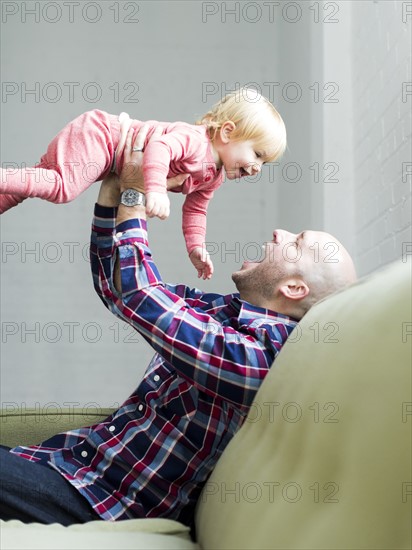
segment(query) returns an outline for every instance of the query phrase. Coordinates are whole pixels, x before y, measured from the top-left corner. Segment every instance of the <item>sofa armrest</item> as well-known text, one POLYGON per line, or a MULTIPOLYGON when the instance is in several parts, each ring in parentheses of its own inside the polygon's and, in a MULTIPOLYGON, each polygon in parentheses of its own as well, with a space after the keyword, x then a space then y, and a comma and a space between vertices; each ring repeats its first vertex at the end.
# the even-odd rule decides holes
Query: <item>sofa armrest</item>
POLYGON ((39 443, 58 433, 72 429, 93 424, 103 420, 114 411, 110 408, 70 408, 44 407, 41 409, 18 408, 17 404, 8 404, 8 406, 3 408, 0 413, 0 444, 12 447, 19 445, 29 445, 39 443))
MULTIPOLYGON (((115 522, 94 521, 83 524, 77 524, 66 527, 57 523, 46 525, 37 523, 25 524, 18 520, 0 521, 0 547, 4 550, 15 550, 23 548, 29 550, 59 549, 66 550, 84 548, 106 550, 117 548, 139 550, 145 550, 149 548, 171 550, 199 550, 199 546, 191 540, 189 528, 177 521, 159 518, 141 518, 115 522)), ((0 411, 0 444, 10 446, 36 444, 58 433, 79 427, 91 425, 103 420, 115 411, 110 408, 63 408, 24 409, 9 404, 0 411)))
POLYGON ((258 392, 246 421, 224 451, 200 496, 196 516, 197 537, 201 548, 295 549, 314 548, 327 550, 354 549, 412 548, 411 447, 411 367, 412 363, 411 328, 411 265, 400 261, 390 265, 316 305, 303 318, 284 346, 258 392))

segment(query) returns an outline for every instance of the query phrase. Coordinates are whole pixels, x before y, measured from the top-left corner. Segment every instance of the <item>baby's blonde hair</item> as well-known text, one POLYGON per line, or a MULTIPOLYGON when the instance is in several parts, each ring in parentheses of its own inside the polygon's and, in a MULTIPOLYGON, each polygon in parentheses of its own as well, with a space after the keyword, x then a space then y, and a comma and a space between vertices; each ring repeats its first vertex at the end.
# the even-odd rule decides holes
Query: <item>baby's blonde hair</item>
POLYGON ((212 142, 225 121, 231 121, 235 124, 235 128, 231 135, 231 139, 235 141, 252 141, 264 152, 265 162, 273 162, 283 154, 286 148, 286 130, 285 125, 280 115, 272 104, 254 88, 242 87, 228 94, 213 106, 196 124, 204 124, 207 128, 212 142))

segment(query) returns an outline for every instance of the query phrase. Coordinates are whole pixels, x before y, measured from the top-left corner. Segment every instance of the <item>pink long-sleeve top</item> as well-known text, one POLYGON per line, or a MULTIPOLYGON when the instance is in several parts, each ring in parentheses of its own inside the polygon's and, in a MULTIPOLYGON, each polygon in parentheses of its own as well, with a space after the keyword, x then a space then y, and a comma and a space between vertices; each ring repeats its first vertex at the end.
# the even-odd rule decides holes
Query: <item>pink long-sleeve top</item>
POLYGON ((169 123, 133 120, 125 112, 118 116, 99 110, 85 112, 70 122, 53 138, 41 160, 34 168, 0 170, 0 214, 28 197, 37 197, 56 203, 64 203, 74 199, 94 182, 104 178, 113 168, 120 175, 123 163, 123 154, 128 129, 132 126, 136 131, 143 125, 149 125, 143 160, 143 167, 146 191, 167 192, 167 178, 184 173, 190 175, 183 184, 169 190, 187 195, 183 207, 183 231, 189 255, 196 246, 204 245, 206 233, 206 215, 208 204, 214 192, 222 183, 222 170, 218 170, 214 159, 212 146, 205 125, 192 125, 182 122, 169 123), (158 137, 152 138, 155 128, 163 128, 163 134, 158 137), (94 168, 89 175, 90 164, 94 168))
MULTIPOLYGON (((143 172, 146 192, 167 193, 167 178, 173 177, 180 174, 190 174, 182 185, 169 189, 174 192, 180 192, 186 196, 183 207, 182 227, 187 249, 189 255, 196 246, 204 246, 206 234, 206 215, 209 202, 213 196, 215 190, 223 183, 223 171, 217 168, 210 139, 205 126, 201 125, 192 125, 183 122, 167 123, 146 120, 145 124, 150 127, 144 151, 143 164, 143 172), (163 134, 157 138, 153 138, 148 142, 154 131, 160 125, 163 129, 163 134)), ((120 158, 124 150, 122 139, 117 153, 120 158)), ((131 121, 132 126, 141 126, 143 122, 137 121, 131 121)))

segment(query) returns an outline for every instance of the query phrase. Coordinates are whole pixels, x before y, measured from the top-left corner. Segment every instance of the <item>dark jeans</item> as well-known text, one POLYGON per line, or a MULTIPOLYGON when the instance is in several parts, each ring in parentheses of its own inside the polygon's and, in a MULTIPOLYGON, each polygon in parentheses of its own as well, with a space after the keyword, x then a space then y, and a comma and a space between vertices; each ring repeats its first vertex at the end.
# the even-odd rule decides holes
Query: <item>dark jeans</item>
POLYGON ((6 447, 0 446, 0 518, 5 520, 18 519, 25 523, 38 522, 45 524, 59 523, 65 526, 76 523, 83 523, 93 520, 101 519, 94 511, 88 501, 56 471, 49 467, 35 463, 10 453, 6 447))

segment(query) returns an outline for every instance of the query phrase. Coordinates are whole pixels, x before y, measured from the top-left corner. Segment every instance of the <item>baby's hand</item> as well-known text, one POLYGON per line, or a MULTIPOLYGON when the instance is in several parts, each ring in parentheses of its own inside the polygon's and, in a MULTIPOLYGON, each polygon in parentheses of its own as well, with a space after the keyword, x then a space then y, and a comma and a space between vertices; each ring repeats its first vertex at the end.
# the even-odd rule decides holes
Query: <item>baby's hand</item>
POLYGON ((199 246, 193 249, 189 256, 190 259, 195 268, 197 269, 199 278, 203 278, 205 280, 211 278, 214 271, 213 263, 210 258, 210 255, 204 247, 199 246))
POLYGON ((170 212, 170 201, 166 193, 154 192, 148 192, 146 195, 146 213, 149 218, 157 217, 163 220, 169 216, 170 212))

